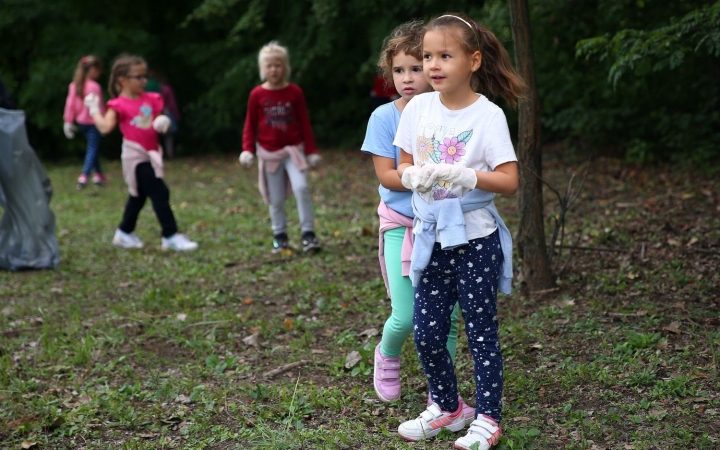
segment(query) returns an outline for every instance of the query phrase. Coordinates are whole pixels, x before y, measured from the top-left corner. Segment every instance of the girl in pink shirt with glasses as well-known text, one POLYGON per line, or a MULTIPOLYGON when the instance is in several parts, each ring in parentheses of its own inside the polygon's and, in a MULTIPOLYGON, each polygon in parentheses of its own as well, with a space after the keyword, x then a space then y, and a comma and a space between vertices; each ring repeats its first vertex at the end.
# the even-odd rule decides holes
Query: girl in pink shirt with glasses
POLYGON ((188 239, 185 235, 178 233, 177 225, 169 201, 169 191, 163 180, 163 168, 162 149, 159 143, 158 133, 166 133, 170 126, 170 118, 161 114, 164 106, 160 93, 144 92, 147 81, 147 64, 142 58, 135 56, 121 56, 115 62, 111 70, 108 90, 112 98, 107 104, 107 111, 104 116, 100 112, 100 100, 97 95, 91 94, 85 97, 84 101, 100 133, 107 134, 118 125, 123 136, 121 160, 124 177, 129 189, 129 196, 122 220, 112 241, 114 245, 123 248, 143 248, 143 243, 134 232, 138 216, 148 197, 151 199, 153 207, 162 229, 161 248, 182 251, 197 249, 198 245, 188 239))

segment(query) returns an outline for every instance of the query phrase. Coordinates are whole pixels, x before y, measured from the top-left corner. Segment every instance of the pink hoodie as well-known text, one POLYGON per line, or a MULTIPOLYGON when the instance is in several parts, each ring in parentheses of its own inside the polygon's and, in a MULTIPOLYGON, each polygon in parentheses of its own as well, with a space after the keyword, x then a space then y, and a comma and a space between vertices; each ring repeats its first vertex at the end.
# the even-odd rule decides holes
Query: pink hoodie
MULTIPOLYGON (((69 84, 63 117, 64 123, 71 123, 76 122, 85 125, 94 125, 94 122, 83 102, 83 98, 79 97, 76 92, 75 82, 69 84)), ((88 78, 85 82, 83 91, 83 97, 91 93, 95 93, 100 99, 101 113, 104 113, 104 104, 100 85, 95 81, 88 78)))

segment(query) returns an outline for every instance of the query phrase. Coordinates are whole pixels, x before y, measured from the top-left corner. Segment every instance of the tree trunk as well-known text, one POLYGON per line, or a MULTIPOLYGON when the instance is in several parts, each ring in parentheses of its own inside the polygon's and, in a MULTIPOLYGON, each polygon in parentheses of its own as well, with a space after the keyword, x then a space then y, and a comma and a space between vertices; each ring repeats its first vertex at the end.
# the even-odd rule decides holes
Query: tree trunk
POLYGON ((517 70, 528 86, 527 97, 518 101, 519 123, 519 133, 517 149, 520 178, 518 201, 520 216, 520 224, 517 241, 518 254, 521 261, 521 276, 522 280, 521 291, 525 294, 534 291, 550 288, 553 284, 546 247, 544 227, 544 214, 542 192, 542 159, 540 123, 540 105, 536 86, 529 17, 528 0, 509 0, 517 70))

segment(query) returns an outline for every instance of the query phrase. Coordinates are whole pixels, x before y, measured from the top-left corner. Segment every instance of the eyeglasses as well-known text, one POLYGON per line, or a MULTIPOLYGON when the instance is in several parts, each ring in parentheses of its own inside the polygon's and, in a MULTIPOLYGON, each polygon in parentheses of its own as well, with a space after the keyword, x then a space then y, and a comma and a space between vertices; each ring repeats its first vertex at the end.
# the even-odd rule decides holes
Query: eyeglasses
POLYGON ((148 76, 146 75, 129 75, 124 78, 138 79, 136 80, 146 81, 148 80, 148 76))

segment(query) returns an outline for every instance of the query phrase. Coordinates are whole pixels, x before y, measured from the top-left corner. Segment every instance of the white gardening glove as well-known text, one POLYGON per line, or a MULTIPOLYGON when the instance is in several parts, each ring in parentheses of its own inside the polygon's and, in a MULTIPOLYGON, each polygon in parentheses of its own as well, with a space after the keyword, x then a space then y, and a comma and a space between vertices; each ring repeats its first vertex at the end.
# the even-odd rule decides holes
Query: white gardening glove
POLYGON ((155 130, 156 131, 161 134, 165 134, 169 130, 171 123, 170 118, 165 115, 159 115, 153 120, 152 125, 155 130))
POLYGON ((100 113, 100 99, 95 93, 91 93, 84 97, 83 104, 88 108, 88 111, 91 117, 95 115, 100 113))
POLYGON ((424 186, 420 178, 420 174, 421 168, 413 165, 406 168, 403 173, 401 180, 402 184, 408 189, 422 193, 424 193, 430 190, 430 188, 424 186))
POLYGON ((240 154, 239 159, 240 163, 245 167, 251 167, 254 158, 254 154, 252 152, 245 150, 240 154))
POLYGON ((477 176, 475 170, 458 165, 444 164, 427 164, 424 168, 419 177, 422 186, 430 186, 437 181, 443 181, 470 189, 476 188, 477 182, 477 176))
POLYGON ((76 129, 75 125, 72 123, 64 123, 63 126, 63 131, 67 139, 73 139, 75 135, 76 129))
POLYGON ((307 161, 310 167, 313 168, 319 166, 322 160, 321 156, 319 154, 315 153, 316 154, 311 154, 306 157, 307 161))

